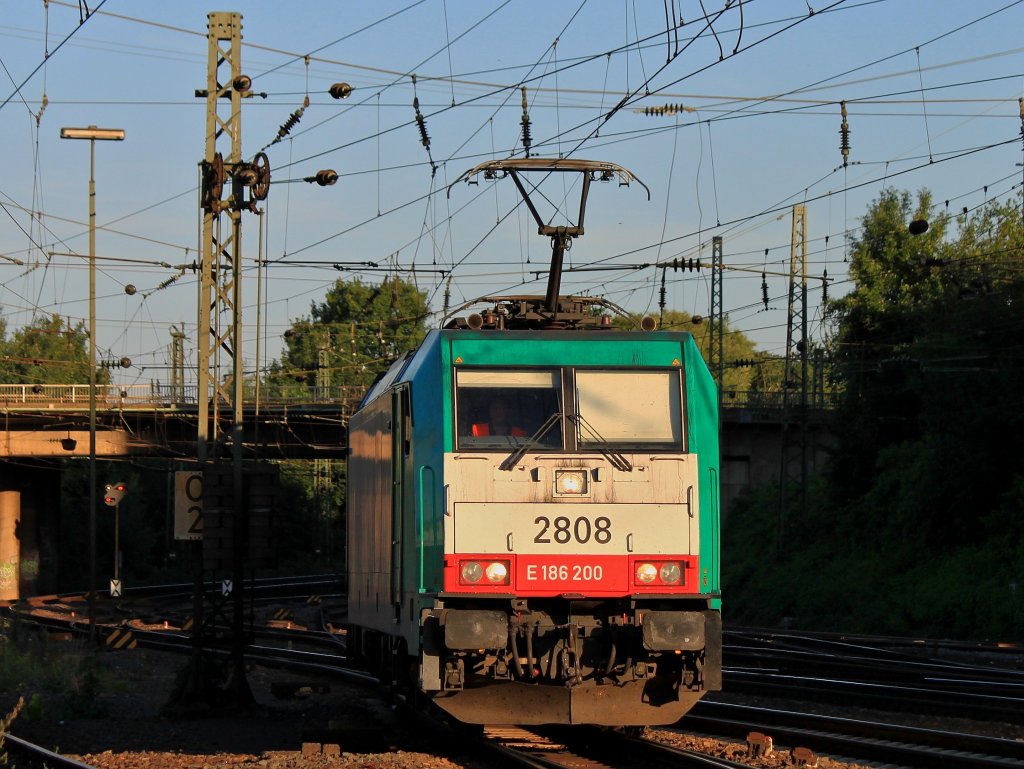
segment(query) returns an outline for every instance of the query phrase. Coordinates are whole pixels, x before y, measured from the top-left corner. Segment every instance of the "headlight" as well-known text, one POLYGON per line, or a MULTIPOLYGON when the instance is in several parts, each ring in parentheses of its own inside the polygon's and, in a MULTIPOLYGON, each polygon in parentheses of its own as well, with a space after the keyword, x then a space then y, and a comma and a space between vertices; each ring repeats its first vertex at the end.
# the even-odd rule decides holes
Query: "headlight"
POLYGON ((658 575, 658 569, 654 564, 648 563, 641 563, 636 565, 636 578, 638 583, 647 584, 652 584, 658 575))
POLYGON ((462 562, 461 571, 461 578, 464 583, 477 583, 483 578, 484 571, 480 563, 473 561, 462 562))
POLYGON ((679 584, 681 576, 681 570, 679 564, 675 562, 667 562, 662 564, 659 573, 661 581, 666 584, 679 584))
POLYGON ((556 495, 584 495, 588 492, 587 483, 588 470, 556 470, 554 474, 555 492, 556 495))
POLYGON ((486 565, 485 573, 488 581, 494 584, 504 584, 508 582, 508 566, 503 562, 493 562, 486 565))
POLYGON ((484 584, 497 585, 510 585, 510 561, 488 561, 466 560, 459 563, 460 583, 471 585, 484 584))

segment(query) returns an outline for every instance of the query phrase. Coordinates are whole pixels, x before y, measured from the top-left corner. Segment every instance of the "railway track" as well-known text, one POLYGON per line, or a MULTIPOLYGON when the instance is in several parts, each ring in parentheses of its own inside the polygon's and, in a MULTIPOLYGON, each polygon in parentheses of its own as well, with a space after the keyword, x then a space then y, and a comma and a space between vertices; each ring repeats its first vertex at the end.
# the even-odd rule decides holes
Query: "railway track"
MULTIPOLYGON (((1021 712, 1020 671, 964 662, 937 661, 885 650, 872 654, 857 648, 850 659, 841 657, 845 643, 812 641, 812 648, 782 649, 795 643, 787 638, 783 643, 764 641, 768 654, 753 658, 761 669, 726 669, 727 688, 734 691, 744 684, 774 696, 794 691, 817 698, 832 691, 849 698, 855 687, 861 687, 858 696, 891 707, 897 692, 914 691, 902 706, 933 709, 936 698, 946 697, 959 706, 949 707, 954 715, 963 715, 965 706, 994 715, 1021 712), (849 675, 864 666, 866 679, 877 679, 886 667, 930 681, 932 685, 894 689, 874 680, 844 681, 784 675, 783 669, 809 663, 815 653, 820 657, 812 662, 826 672, 830 660, 849 675), (1002 692, 998 696, 970 691, 973 686, 1002 692)), ((776 743, 803 749, 803 757, 818 752, 930 769, 934 767, 994 768, 1024 766, 1024 742, 867 722, 703 701, 681 724, 680 728, 745 742, 752 732, 771 736, 776 743)), ((259 630, 260 642, 246 647, 248 661, 270 667, 286 667, 316 677, 336 677, 362 685, 376 685, 375 676, 349 666, 344 656, 344 638, 333 625, 344 609, 337 601, 316 608, 319 622, 296 623, 292 628, 270 627, 259 630)), ((586 767, 591 762, 620 766, 609 759, 623 752, 623 767, 637 766, 640 746, 622 747, 624 736, 575 729, 570 736, 521 730, 504 730, 489 734, 491 748, 516 756, 517 761, 535 761, 530 765, 586 767), (553 744, 559 744, 565 756, 559 758, 553 744)), ((191 650, 190 634, 176 629, 134 627, 132 632, 138 645, 179 653, 191 650)), ((111 615, 122 627, 134 624, 124 617, 147 611, 149 621, 165 615, 160 595, 172 603, 182 596, 169 589, 122 603, 111 615)), ((37 601, 32 606, 48 609, 37 620, 54 630, 76 625, 82 619, 52 611, 56 604, 75 604, 71 599, 37 601)), ((294 581, 267 587, 286 596, 277 602, 305 602, 310 583, 294 581)), ((647 769, 663 765, 669 759, 651 752, 639 761, 647 769)), ((736 766, 740 764, 701 757, 701 766, 736 766)), ((672 746, 645 741, 644 751, 663 751, 672 746)), ((27 621, 33 618, 24 605, 18 615, 27 621)), ((674 755, 671 765, 680 766, 680 755, 674 755)), ((660 739, 668 730, 652 730, 660 739)))
POLYGON ((871 761, 930 769, 994 769, 998 767, 1024 767, 1024 741, 1004 739, 940 730, 811 714, 773 708, 755 707, 703 701, 677 725, 682 730, 746 740, 752 732, 770 736, 774 743, 802 747, 812 752, 840 756, 854 756, 861 761, 871 761))
POLYGON ((7 754, 5 764, 20 769, 33 769, 46 767, 50 769, 94 769, 91 765, 42 747, 38 745, 10 734, 4 734, 2 741, 3 752, 7 754))
POLYGON ((550 729, 495 726, 484 729, 484 745, 515 765, 537 769, 664 769, 679 769, 683 767, 708 767, 726 769, 748 769, 750 765, 691 751, 678 749, 658 742, 632 738, 616 732, 585 727, 550 729))
POLYGON ((726 688, 730 691, 807 701, 838 702, 873 708, 960 716, 966 713, 977 719, 1024 722, 1024 670, 1013 665, 1024 665, 1024 658, 1004 647, 1001 655, 993 655, 994 646, 983 649, 970 658, 962 644, 957 647, 958 660, 939 659, 879 646, 866 646, 841 640, 783 634, 732 634, 724 651, 726 688))

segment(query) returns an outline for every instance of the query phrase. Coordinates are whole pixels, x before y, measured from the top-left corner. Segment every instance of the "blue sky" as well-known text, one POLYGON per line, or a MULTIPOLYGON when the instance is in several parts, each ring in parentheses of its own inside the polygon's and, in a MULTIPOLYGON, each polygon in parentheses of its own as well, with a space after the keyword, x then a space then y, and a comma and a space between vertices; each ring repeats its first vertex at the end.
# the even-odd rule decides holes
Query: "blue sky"
MULTIPOLYGON (((59 140, 60 127, 91 125, 126 129, 124 143, 96 143, 100 357, 130 357, 136 365, 116 375, 123 384, 166 379, 170 325, 185 326, 193 356, 198 312, 195 275, 179 268, 199 258, 198 164, 204 153, 205 101, 193 95, 207 80, 206 15, 214 9, 243 15, 242 67, 260 94, 242 106, 243 156, 266 150, 273 180, 262 214, 243 218, 245 360, 254 368, 258 295, 266 334, 260 365, 279 354, 281 334, 337 278, 361 275, 332 269, 338 262, 372 262, 417 280, 440 311, 444 293, 440 271, 452 276, 451 304, 494 292, 542 293, 550 245, 537 234, 510 180, 446 188, 468 168, 490 158, 521 157, 521 84, 526 86, 534 154, 608 160, 630 169, 646 186, 594 185, 588 202, 586 234, 572 245, 570 267, 614 267, 566 273, 563 289, 602 295, 632 311, 657 312, 661 270, 636 266, 679 257, 710 259, 712 236, 724 237, 724 304, 731 321, 767 352, 782 354, 785 337, 785 277, 789 260, 792 204, 807 204, 809 274, 832 276, 831 295, 845 291, 845 241, 883 186, 931 190, 940 208, 956 211, 1020 192, 1022 151, 1019 100, 1024 84, 1023 3, 1006 0, 846 0, 704 0, 673 0, 514 0, 404 0, 372 3, 246 2, 219 5, 90 0, 88 20, 77 2, 0 0, 0 159, 0 255, 0 308, 10 331, 44 311, 78 320, 87 317, 87 217, 88 143, 59 140), (845 168, 839 151, 840 101, 847 101, 851 151, 845 168), (309 105, 287 138, 271 145, 280 127, 309 95, 309 105), (341 176, 333 187, 310 186, 301 179, 329 167, 341 176), (416 96, 430 139, 429 159, 414 121, 416 96), (349 100, 333 100, 326 90, 339 81, 354 86, 349 100), (682 105, 675 114, 644 116, 643 107, 682 105), (255 265, 260 257, 270 261, 261 295, 255 265), (761 270, 768 272, 769 310, 761 304, 761 270), (666 11, 685 23, 667 32, 666 11)), ((707 315, 710 273, 666 273, 667 307, 707 315)), ((557 178, 545 183, 543 198, 577 208, 576 189, 557 178)), ((812 337, 821 338, 820 279, 810 290, 812 337)), ((384 273, 363 272, 362 279, 377 282, 384 273)))

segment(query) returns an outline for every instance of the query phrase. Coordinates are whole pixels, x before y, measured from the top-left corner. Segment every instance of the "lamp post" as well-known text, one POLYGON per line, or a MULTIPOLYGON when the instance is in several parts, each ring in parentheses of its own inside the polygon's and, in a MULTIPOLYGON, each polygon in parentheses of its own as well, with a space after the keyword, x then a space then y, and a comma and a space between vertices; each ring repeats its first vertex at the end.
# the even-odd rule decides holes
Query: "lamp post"
POLYGON ((81 139, 90 141, 90 173, 88 190, 89 206, 89 351, 90 355, 89 374, 89 410, 90 428, 89 451, 89 590, 88 594, 89 638, 91 644, 96 644, 95 598, 97 563, 96 546, 97 515, 96 436, 96 322, 95 299, 96 294, 95 275, 95 182, 94 178, 95 162, 95 140, 122 141, 125 137, 124 129, 99 128, 93 125, 85 128, 63 127, 60 133, 61 139, 81 139))

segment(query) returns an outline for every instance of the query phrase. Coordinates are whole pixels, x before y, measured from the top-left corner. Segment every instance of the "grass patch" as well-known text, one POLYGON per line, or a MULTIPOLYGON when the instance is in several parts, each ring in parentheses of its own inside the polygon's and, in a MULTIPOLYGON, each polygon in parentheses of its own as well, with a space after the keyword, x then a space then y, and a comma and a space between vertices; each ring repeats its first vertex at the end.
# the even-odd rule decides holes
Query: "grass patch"
POLYGON ((5 619, 0 626, 0 706, 10 707, 14 702, 21 702, 20 717, 29 720, 59 719, 100 716, 104 713, 100 696, 107 687, 97 653, 86 646, 86 641, 55 644, 48 641, 45 632, 14 619, 5 619))

